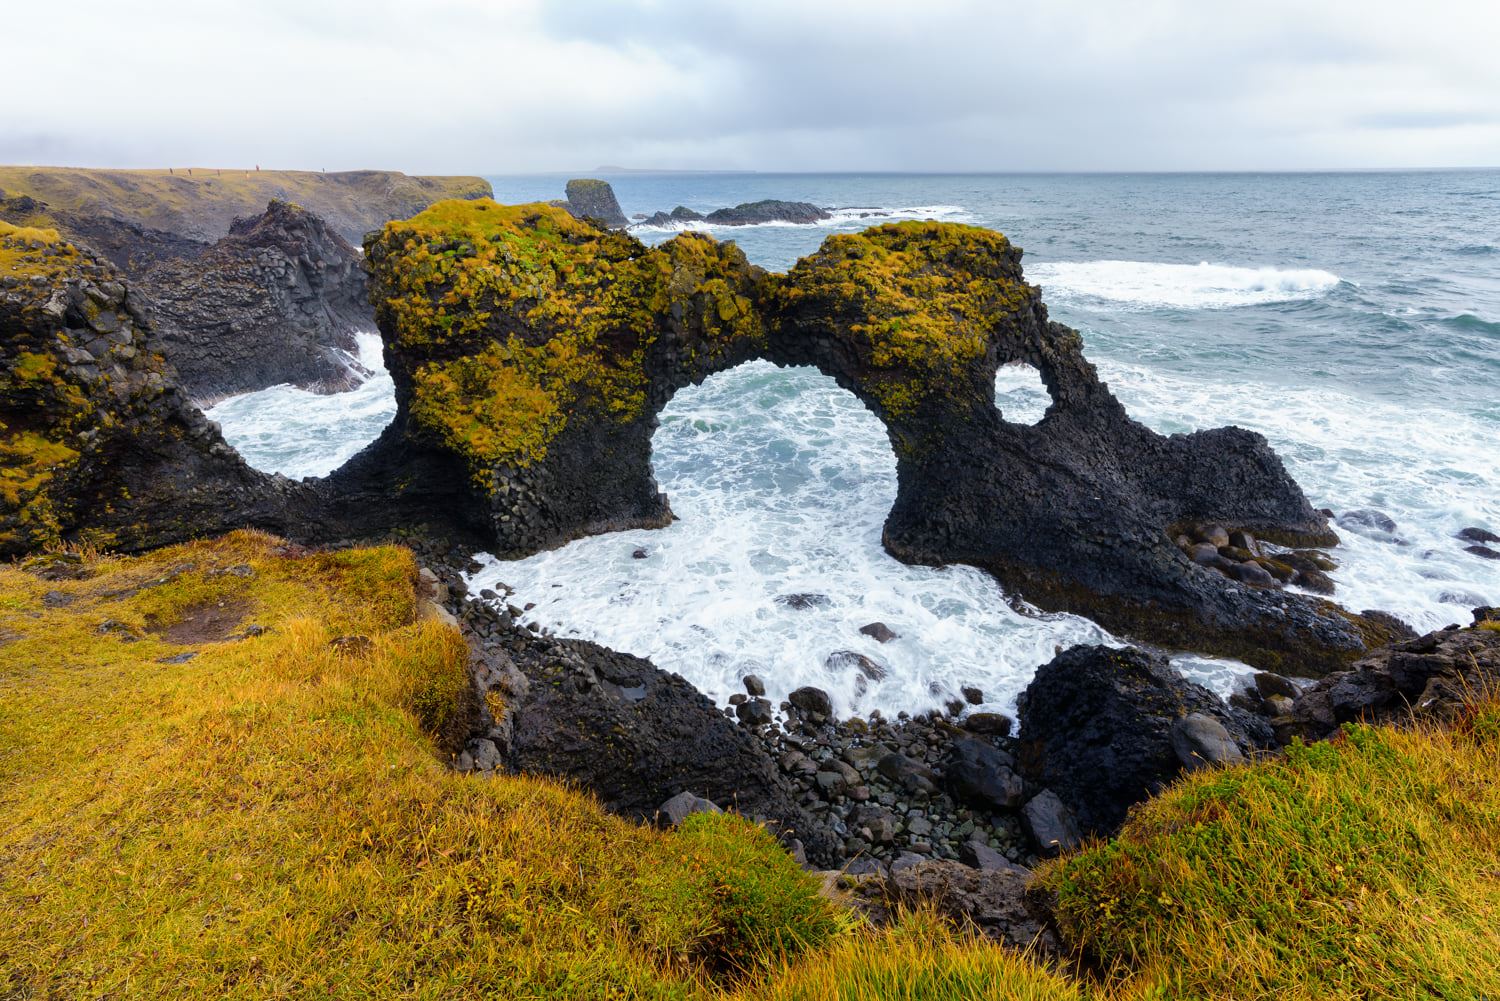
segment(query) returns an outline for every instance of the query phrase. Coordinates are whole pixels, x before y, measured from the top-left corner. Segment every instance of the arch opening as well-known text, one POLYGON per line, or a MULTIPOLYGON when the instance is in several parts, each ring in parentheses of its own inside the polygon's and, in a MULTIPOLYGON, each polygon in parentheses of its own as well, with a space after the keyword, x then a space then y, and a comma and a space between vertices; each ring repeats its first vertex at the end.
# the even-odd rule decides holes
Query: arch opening
POLYGON ((225 398, 203 412, 218 424, 225 439, 253 468, 268 473, 280 473, 292 479, 329 476, 388 428, 397 411, 394 384, 384 364, 381 336, 373 331, 355 334, 355 351, 349 354, 348 363, 358 382, 351 389, 326 395, 286 384, 225 398))
POLYGON ((982 689, 987 707, 1011 713, 1015 697, 1058 643, 1101 642, 1107 635, 1091 622, 1074 616, 1026 617, 1012 609, 991 576, 971 567, 940 568, 902 564, 884 551, 880 533, 897 491, 896 460, 885 426, 855 395, 812 367, 779 368, 767 361, 750 361, 679 390, 661 412, 652 441, 652 468, 678 519, 666 528, 595 535, 517 561, 488 561, 470 580, 471 594, 491 587, 516 607, 535 603, 525 618, 562 635, 584 638, 644 657, 684 677, 720 704, 745 690, 742 679, 751 673, 763 679, 773 706, 804 684, 828 690, 838 714, 926 710, 955 698, 966 684, 982 689), (861 629, 878 623, 896 635, 883 641, 861 629))
POLYGON ((997 369, 995 384, 995 403, 1005 421, 1015 424, 1034 426, 1043 420, 1054 401, 1049 388, 1046 384, 1039 369, 1030 363, 1017 361, 1004 364, 997 369))

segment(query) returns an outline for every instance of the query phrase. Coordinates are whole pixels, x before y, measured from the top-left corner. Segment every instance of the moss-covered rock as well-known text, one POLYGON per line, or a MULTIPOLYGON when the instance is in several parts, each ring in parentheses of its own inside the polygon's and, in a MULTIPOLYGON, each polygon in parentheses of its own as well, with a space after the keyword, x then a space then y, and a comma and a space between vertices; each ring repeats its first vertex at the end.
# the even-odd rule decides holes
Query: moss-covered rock
POLYGON ((133 549, 240 525, 280 525, 295 492, 285 481, 275 481, 248 468, 172 382, 170 369, 147 345, 149 326, 115 270, 49 231, 28 230, 0 223, 0 557, 70 541, 133 549))
POLYGON ((766 275, 731 245, 688 233, 653 249, 549 205, 504 206, 484 200, 440 203, 410 220, 391 223, 366 243, 376 308, 398 388, 397 428, 352 471, 367 484, 420 453, 462 465, 484 534, 501 553, 523 554, 596 531, 662 525, 671 515, 650 474, 650 437, 656 414, 678 388, 754 357, 818 368, 854 394, 884 421, 898 458, 899 495, 885 526, 886 548, 908 562, 967 562, 993 571, 1011 590, 1047 608, 1080 612, 1132 635, 1185 648, 1230 653, 1287 672, 1317 673, 1339 665, 1387 635, 1378 624, 1278 589, 1243 586, 1194 565, 1168 537, 1171 526, 1202 519, 1305 545, 1337 541, 1261 436, 1234 427, 1165 438, 1132 421, 1084 357, 1078 332, 1049 321, 1038 289, 1025 283, 1018 249, 996 232, 957 224, 903 222, 832 237, 785 275, 766 275), (1009 362, 1036 366, 1054 402, 1035 427, 1008 422, 993 404, 996 368, 1009 362))

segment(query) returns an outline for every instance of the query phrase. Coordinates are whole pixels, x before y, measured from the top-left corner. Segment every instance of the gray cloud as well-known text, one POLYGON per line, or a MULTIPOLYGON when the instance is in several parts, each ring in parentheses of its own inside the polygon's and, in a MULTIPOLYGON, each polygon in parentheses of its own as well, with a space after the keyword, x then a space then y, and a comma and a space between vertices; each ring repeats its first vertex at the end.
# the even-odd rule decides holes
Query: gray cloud
POLYGON ((1500 13, 1484 0, 1437 0, 1414 18, 1409 3, 1271 0, 1254 6, 1154 0, 1129 4, 1057 0, 1047 4, 950 0, 760 0, 754 5, 703 0, 264 0, 255 4, 208 0, 71 0, 7 13, 7 34, 33 41, 7 50, 8 79, 39 82, 0 109, 0 161, 135 165, 200 163, 468 172, 587 169, 596 164, 766 169, 1024 170, 1227 169, 1500 164, 1500 63, 1491 56, 1500 13))

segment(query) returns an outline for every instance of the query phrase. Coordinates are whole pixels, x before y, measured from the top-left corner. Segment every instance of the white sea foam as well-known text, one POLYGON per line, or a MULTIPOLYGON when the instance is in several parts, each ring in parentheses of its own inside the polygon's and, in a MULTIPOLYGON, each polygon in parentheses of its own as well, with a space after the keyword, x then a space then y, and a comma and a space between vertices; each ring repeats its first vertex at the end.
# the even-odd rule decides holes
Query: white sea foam
POLYGON ((1225 308, 1314 298, 1339 284, 1339 277, 1325 270, 1239 267, 1204 262, 1195 265, 1115 260, 1078 262, 1045 262, 1028 265, 1025 269, 1027 280, 1040 285, 1049 301, 1064 302, 1073 299, 1101 300, 1141 308, 1167 307, 1185 309, 1225 308))
MULTIPOLYGON (((965 683, 980 686, 990 707, 1013 712, 1015 697, 1058 646, 1113 641, 1102 628, 1075 615, 1018 614, 989 575, 965 566, 941 569, 903 565, 886 554, 880 545, 880 528, 896 493, 895 460, 882 427, 852 396, 812 369, 780 370, 759 361, 713 377, 702 386, 681 391, 664 412, 654 445, 657 475, 680 519, 662 531, 618 533, 579 541, 520 561, 490 561, 470 580, 472 592, 503 583, 515 589, 514 604, 537 603, 526 617, 563 635, 579 636, 652 659, 720 701, 743 689, 741 678, 750 672, 762 677, 774 702, 804 684, 828 689, 841 712, 919 710, 938 705, 965 683), (856 668, 828 669, 829 655, 846 650, 861 653, 887 668, 887 677, 862 689, 856 668), (901 637, 884 645, 859 633, 861 625, 882 621, 901 637), (795 609, 775 599, 788 594, 820 594, 827 603, 795 609)), ((1223 691, 1247 669, 1233 662, 1192 657, 1181 664, 1193 676, 1223 691)))
POLYGON ((1332 575, 1339 589, 1332 599, 1354 610, 1379 609, 1393 612, 1421 632, 1471 620, 1469 609, 1474 605, 1500 603, 1500 563, 1469 554, 1455 533, 1473 525, 1500 532, 1500 449, 1496 449, 1494 423, 1450 410, 1412 408, 1331 390, 1240 382, 1233 388, 1200 379, 1172 376, 1140 366, 1100 361, 1100 372, 1134 417, 1162 432, 1173 433, 1232 423, 1264 433, 1314 504, 1342 514, 1362 507, 1380 510, 1397 522, 1394 534, 1336 525, 1343 543, 1330 553, 1342 564, 1332 575))
POLYGON ((352 391, 322 395, 285 384, 226 399, 205 412, 208 417, 219 423, 226 440, 255 468, 296 478, 326 475, 352 457, 383 430, 395 414, 394 387, 383 363, 381 341, 377 333, 356 334, 357 352, 349 358, 350 368, 364 379, 352 391))
POLYGON ((951 222, 962 222, 970 219, 969 213, 959 205, 935 205, 896 207, 844 207, 829 209, 829 218, 807 223, 776 221, 746 225, 717 224, 704 221, 676 221, 662 225, 633 224, 629 229, 638 234, 673 233, 696 231, 725 234, 740 230, 785 227, 847 229, 861 229, 887 222, 909 220, 933 220, 951 222))

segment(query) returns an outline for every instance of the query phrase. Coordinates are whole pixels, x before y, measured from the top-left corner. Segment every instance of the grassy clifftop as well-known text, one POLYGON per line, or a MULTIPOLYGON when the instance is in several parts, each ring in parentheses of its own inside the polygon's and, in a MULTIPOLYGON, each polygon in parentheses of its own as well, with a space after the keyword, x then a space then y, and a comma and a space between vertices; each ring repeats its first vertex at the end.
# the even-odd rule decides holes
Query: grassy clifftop
POLYGON ((489 197, 492 189, 482 178, 471 176, 411 176, 394 171, 315 172, 204 168, 164 170, 121 170, 55 167, 0 166, 0 190, 10 196, 25 195, 46 203, 50 210, 82 217, 107 217, 207 242, 225 235, 233 218, 259 214, 273 197, 296 203, 324 218, 344 238, 357 247, 365 234, 392 219, 409 217, 441 199, 489 197))
POLYGON ((1089 846, 1040 875, 1083 966, 1066 973, 958 932, 921 912, 882 932, 862 927, 831 903, 763 830, 735 816, 698 815, 673 832, 639 826, 605 813, 592 798, 533 777, 461 775, 442 763, 464 714, 466 645, 456 628, 418 616, 413 556, 398 547, 310 553, 260 533, 242 532, 132 558, 48 555, 0 572, 0 997, 708 999, 751 1001, 980 1001, 1134 1001, 1200 998, 1474 998, 1500 995, 1500 709, 1483 704, 1449 731, 1349 727, 1339 739, 1254 765, 1195 773, 1143 808, 1114 841, 1089 846))

